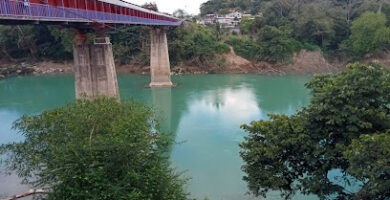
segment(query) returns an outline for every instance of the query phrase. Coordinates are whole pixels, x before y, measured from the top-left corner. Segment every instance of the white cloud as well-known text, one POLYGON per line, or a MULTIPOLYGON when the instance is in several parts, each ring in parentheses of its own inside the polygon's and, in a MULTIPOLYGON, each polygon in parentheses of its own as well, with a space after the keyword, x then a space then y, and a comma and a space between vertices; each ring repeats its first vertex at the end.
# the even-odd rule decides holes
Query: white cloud
POLYGON ((208 0, 148 0, 126 0, 128 1, 135 4, 140 5, 142 5, 148 2, 155 2, 161 12, 173 13, 174 11, 178 9, 182 9, 186 11, 191 14, 199 14, 199 8, 201 4, 207 1, 208 0))

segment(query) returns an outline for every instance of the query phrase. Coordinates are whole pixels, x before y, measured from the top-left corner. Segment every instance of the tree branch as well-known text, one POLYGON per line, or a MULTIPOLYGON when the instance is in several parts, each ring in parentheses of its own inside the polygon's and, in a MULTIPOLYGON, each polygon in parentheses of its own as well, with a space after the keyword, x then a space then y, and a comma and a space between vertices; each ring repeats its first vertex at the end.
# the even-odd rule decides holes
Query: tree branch
POLYGON ((32 189, 27 192, 26 192, 22 194, 12 196, 14 197, 9 197, 2 200, 14 200, 22 198, 33 195, 38 194, 48 194, 49 192, 45 190, 41 189, 32 189))

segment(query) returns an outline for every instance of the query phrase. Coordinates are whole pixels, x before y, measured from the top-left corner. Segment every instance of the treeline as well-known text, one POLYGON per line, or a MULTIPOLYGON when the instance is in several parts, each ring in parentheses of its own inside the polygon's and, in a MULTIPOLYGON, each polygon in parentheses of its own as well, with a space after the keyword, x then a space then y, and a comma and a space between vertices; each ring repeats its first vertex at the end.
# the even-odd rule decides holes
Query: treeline
POLYGON ((204 3, 202 4, 200 9, 201 13, 201 15, 212 14, 219 13, 217 14, 222 14, 229 13, 232 8, 239 11, 247 11, 253 14, 255 14, 259 11, 262 0, 211 0, 204 3))
MULTIPOLYGON (((223 59, 216 55, 229 52, 229 45, 233 46, 237 54, 254 62, 261 61, 286 63, 292 60, 293 53, 303 49, 312 50, 321 50, 328 60, 336 60, 346 62, 361 60, 365 56, 389 50, 390 46, 390 31, 389 27, 390 9, 390 3, 382 0, 254 0, 211 0, 201 5, 201 15, 212 13, 221 13, 239 10, 258 15, 254 19, 244 18, 241 23, 241 34, 235 34, 231 35, 217 24, 206 26, 198 25, 193 22, 186 22, 180 27, 167 29, 168 35, 170 57, 172 66, 182 65, 209 66, 223 66, 223 59)), ((59 61, 72 59, 72 46, 74 34, 71 29, 66 29, 54 26, 36 26, 0 26, 0 55, 2 59, 10 61, 37 60, 50 60, 59 61)), ((114 47, 114 55, 118 64, 149 65, 150 43, 149 28, 140 26, 118 26, 107 30, 114 47)), ((187 14, 180 10, 174 14, 188 18, 187 14)), ((91 39, 95 36, 90 34, 91 39)))
POLYGON ((316 48, 320 49, 330 58, 337 58, 347 61, 362 59, 364 55, 389 49, 388 19, 390 18, 390 4, 383 0, 265 0, 245 1, 223 0, 212 0, 205 3, 201 6, 201 15, 212 13, 222 13, 228 10, 238 10, 262 16, 252 20, 248 19, 244 19, 241 25, 243 36, 228 38, 228 43, 234 46, 236 52, 242 56, 252 60, 263 60, 273 62, 288 61, 291 57, 293 52, 303 49, 307 49, 312 50, 316 48))
MULTIPOLYGON (((46 60, 63 61, 72 59, 72 48, 75 32, 71 29, 62 28, 54 26, 46 26, 37 25, 33 26, 0 26, 0 57, 6 61, 33 61, 46 60)), ((214 65, 219 61, 214 59, 216 55, 229 51, 229 47, 218 36, 214 34, 213 30, 207 27, 199 26, 194 23, 189 23, 180 27, 167 29, 170 55, 171 62, 173 66, 178 65, 183 62, 199 66, 205 66, 214 65)), ((119 64, 128 64, 149 65, 150 43, 150 28, 138 26, 120 26, 112 28, 107 32, 113 45, 114 57, 119 64)), ((94 34, 88 34, 91 40, 94 38, 94 34)))
POLYGON ((0 58, 7 61, 15 61, 28 59, 32 59, 36 60, 44 58, 54 60, 65 60, 71 58, 72 46, 72 42, 73 38, 72 34, 65 31, 58 30, 51 26, 0 26, 0 58))

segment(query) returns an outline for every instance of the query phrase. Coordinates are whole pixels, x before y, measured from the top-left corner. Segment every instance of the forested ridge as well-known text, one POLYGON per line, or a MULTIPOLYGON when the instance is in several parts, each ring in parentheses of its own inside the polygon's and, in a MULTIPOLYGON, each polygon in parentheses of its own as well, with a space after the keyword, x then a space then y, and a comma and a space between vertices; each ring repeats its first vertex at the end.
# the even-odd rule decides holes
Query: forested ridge
POLYGON ((291 57, 292 53, 304 49, 321 49, 329 60, 336 58, 347 61, 358 60, 362 59, 366 54, 379 52, 389 49, 389 38, 388 20, 390 16, 390 5, 387 1, 379 0, 278 0, 264 1, 265 0, 245 1, 211 0, 201 6, 201 13, 203 14, 224 12, 227 9, 232 9, 241 10, 245 12, 260 13, 264 17, 259 17, 254 20, 243 20, 241 25, 244 36, 239 38, 234 37, 229 40, 239 54, 247 58, 254 60, 280 61, 287 60, 291 57))
MULTIPOLYGON (((169 28, 168 33, 169 47, 172 66, 182 64, 207 67, 208 66, 223 65, 223 61, 216 55, 229 52, 229 45, 234 47, 237 54, 253 62, 265 61, 271 63, 286 63, 291 62, 293 54, 303 49, 312 50, 320 50, 329 61, 337 60, 345 63, 361 60, 366 56, 388 51, 390 45, 390 31, 389 27, 390 9, 390 2, 383 0, 245 0, 210 0, 200 6, 201 15, 189 17, 185 24, 177 28, 169 28), (259 15, 254 19, 244 18, 241 22, 241 34, 230 35, 227 31, 217 25, 197 25, 195 21, 205 15, 212 13, 223 14, 234 10, 259 15)), ((51 60, 57 61, 72 60, 72 46, 74 34, 72 30, 54 26, 36 26, 0 26, 0 55, 3 60, 14 62, 24 61, 51 60)), ((118 26, 107 30, 112 42, 116 61, 121 64, 149 65, 149 28, 138 26, 118 26)), ((183 17, 187 16, 181 12, 183 17)))

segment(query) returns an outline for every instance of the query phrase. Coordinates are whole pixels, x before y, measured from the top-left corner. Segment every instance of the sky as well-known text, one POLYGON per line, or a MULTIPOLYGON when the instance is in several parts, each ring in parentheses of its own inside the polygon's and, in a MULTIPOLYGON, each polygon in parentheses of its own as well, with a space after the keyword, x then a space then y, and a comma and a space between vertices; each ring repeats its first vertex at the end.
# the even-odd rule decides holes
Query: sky
POLYGON ((178 9, 182 9, 186 11, 187 13, 192 14, 199 14, 199 8, 201 4, 207 1, 208 0, 126 0, 128 1, 135 4, 139 5, 143 5, 147 2, 155 2, 157 5, 160 12, 166 12, 171 14, 178 9))

